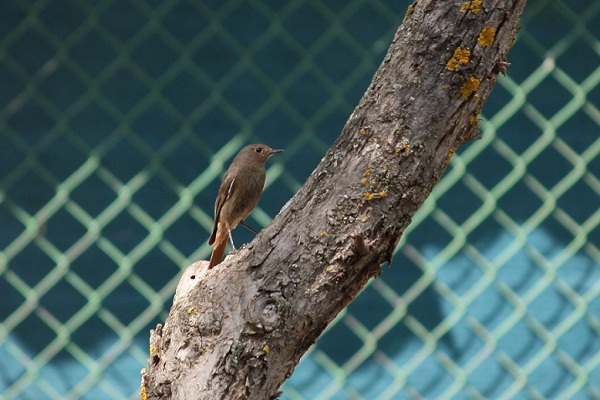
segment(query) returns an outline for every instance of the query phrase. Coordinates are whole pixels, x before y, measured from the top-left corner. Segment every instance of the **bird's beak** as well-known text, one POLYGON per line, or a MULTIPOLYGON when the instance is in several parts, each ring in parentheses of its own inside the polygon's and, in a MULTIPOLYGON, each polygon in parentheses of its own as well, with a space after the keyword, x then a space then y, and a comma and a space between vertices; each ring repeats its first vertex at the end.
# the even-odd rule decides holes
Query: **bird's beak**
POLYGON ((284 150, 282 149, 272 149, 271 152, 272 154, 284 152, 284 150))

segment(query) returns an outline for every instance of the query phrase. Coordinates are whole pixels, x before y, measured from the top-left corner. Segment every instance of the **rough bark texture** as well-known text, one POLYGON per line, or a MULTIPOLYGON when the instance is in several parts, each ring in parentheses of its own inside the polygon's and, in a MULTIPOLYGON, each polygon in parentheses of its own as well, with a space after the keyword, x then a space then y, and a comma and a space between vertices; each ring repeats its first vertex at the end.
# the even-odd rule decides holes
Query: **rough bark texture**
POLYGON ((371 84, 338 138, 303 187, 273 221, 250 243, 209 272, 205 271, 206 261, 195 263, 183 274, 173 306, 164 327, 158 326, 151 334, 150 358, 142 382, 142 397, 149 399, 268 399, 276 397, 281 384, 289 377, 300 358, 337 314, 357 295, 371 277, 381 274, 380 264, 390 260, 402 233, 443 172, 457 147, 477 137, 477 115, 504 65, 504 57, 513 42, 525 0, 421 0, 411 6, 371 84))

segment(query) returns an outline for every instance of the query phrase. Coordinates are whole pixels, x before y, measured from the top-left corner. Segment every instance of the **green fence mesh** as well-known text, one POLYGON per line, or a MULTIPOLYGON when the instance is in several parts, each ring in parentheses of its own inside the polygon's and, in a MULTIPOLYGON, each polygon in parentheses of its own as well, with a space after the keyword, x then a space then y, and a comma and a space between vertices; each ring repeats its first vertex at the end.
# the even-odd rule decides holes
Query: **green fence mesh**
MULTIPOLYGON (((267 188, 249 223, 264 227, 301 185, 337 135, 370 81, 409 2, 358 0, 343 2, 253 0, 199 1, 8 1, 0 5, 0 318, 0 399, 137 399, 140 369, 146 364, 148 330, 166 317, 181 268, 211 253, 206 241, 212 227, 212 208, 222 172, 234 154, 246 143, 263 142, 287 151, 269 162, 267 188)), ((461 150, 406 233, 392 263, 334 322, 284 386, 284 399, 522 398, 545 399, 600 399, 600 7, 598 0, 529 1, 519 38, 509 56, 509 75, 501 77, 483 113, 483 139, 461 150)), ((234 233, 240 244, 253 236, 239 229, 234 233)))

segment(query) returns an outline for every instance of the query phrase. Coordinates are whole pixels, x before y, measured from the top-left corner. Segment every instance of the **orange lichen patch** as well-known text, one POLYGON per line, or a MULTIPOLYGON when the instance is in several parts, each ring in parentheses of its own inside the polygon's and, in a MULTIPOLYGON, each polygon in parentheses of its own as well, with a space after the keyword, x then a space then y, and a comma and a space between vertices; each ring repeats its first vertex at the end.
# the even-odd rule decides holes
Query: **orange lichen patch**
POLYGON ((466 13, 468 11, 472 12, 473 14, 477 14, 481 11, 482 1, 483 0, 473 0, 471 1, 467 1, 463 3, 460 9, 461 14, 462 13, 466 13))
MULTIPOLYGON (((363 195, 363 197, 367 200, 371 200, 377 198, 383 198, 387 196, 388 194, 387 190, 384 189, 378 192, 365 192, 363 195)), ((366 221, 366 220, 367 219, 363 220, 366 221)))
POLYGON ((495 37, 495 28, 493 27, 484 27, 481 31, 477 40, 479 45, 483 47, 489 47, 493 44, 495 37))
POLYGON ((475 125, 482 120, 478 118, 478 116, 481 112, 482 111, 480 108, 475 111, 475 113, 470 118, 470 123, 471 125, 475 125))
POLYGON ((450 149, 450 150, 448 154, 448 159, 452 159, 454 157, 456 149, 454 148, 450 149))
POLYGON ((470 50, 466 48, 460 48, 460 47, 455 50, 453 55, 449 61, 447 62, 446 67, 449 70, 454 71, 461 65, 463 65, 469 62, 471 54, 470 50))
POLYGON ((460 92, 462 99, 466 99, 479 88, 480 82, 481 81, 473 76, 471 76, 460 88, 460 92))
POLYGON ((447 166, 455 154, 456 148, 451 148, 446 158, 445 163, 447 166))

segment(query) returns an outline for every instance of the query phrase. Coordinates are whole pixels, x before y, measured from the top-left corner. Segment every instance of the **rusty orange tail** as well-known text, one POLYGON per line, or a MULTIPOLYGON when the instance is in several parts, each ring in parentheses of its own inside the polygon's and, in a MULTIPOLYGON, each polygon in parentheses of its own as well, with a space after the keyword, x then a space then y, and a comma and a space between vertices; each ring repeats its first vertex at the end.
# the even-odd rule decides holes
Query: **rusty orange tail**
POLYGON ((214 245, 213 249, 209 263, 208 269, 210 269, 222 262, 224 255, 227 243, 228 237, 228 233, 226 229, 221 225, 218 230, 214 241, 214 245))

